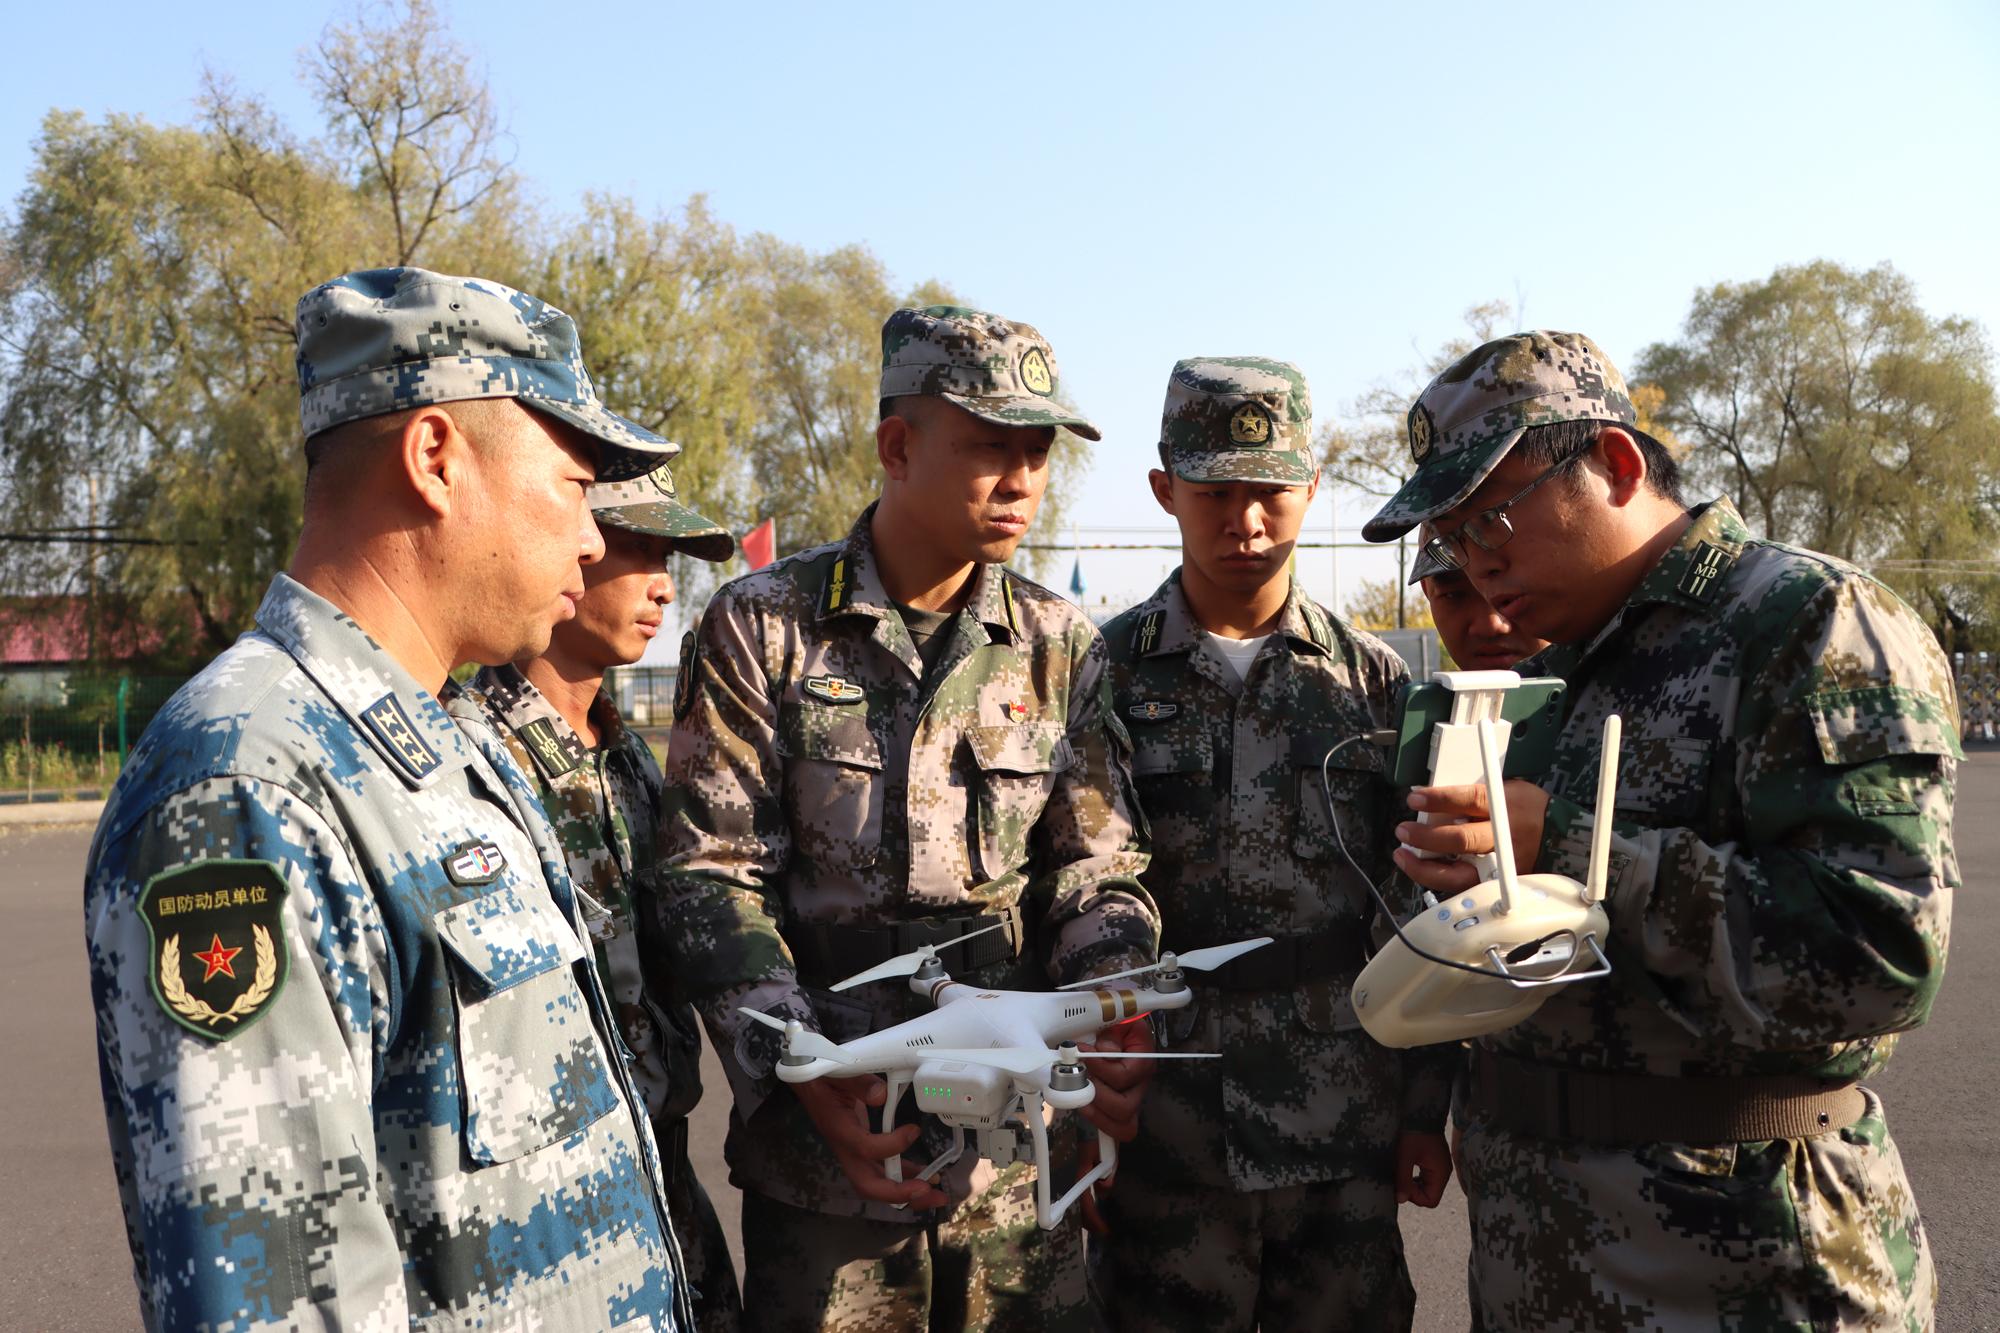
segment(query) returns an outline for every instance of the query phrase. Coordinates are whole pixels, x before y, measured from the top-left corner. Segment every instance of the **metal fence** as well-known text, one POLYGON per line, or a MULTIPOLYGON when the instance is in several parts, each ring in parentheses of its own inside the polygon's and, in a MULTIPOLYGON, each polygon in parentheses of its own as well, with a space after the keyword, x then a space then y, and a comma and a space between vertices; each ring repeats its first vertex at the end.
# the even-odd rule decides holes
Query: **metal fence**
POLYGON ((661 667, 617 667, 607 673, 606 688, 617 705, 621 716, 628 724, 638 728, 666 728, 672 724, 674 691, 678 673, 678 666, 661 667))
POLYGON ((125 756, 155 714, 187 678, 183 676, 146 676, 96 673, 63 669, 40 669, 0 674, 0 801, 43 800, 102 795, 116 779, 125 756))

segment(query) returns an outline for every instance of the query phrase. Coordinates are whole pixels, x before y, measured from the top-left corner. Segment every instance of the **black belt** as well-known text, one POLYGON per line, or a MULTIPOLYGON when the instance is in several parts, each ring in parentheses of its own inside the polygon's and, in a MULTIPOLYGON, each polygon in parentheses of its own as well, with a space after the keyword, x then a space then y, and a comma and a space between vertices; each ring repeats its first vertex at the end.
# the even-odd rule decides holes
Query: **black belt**
POLYGON ((1335 976, 1351 977, 1364 966, 1368 935, 1365 922, 1358 917, 1313 933, 1276 937, 1269 943, 1192 979, 1197 988, 1207 985, 1230 990, 1288 990, 1308 982, 1335 976))
POLYGON ((927 946, 942 946, 975 932, 1003 923, 1008 927, 940 952, 939 962, 951 973, 970 971, 1020 957, 1026 950, 1030 935, 1028 914, 1018 904, 996 913, 917 920, 870 926, 829 923, 797 923, 782 932, 793 954, 798 975, 809 984, 829 985, 893 957, 927 946))
POLYGON ((1512 1059, 1475 1047, 1468 1108, 1472 1118, 1518 1134, 1604 1147, 1630 1147, 1653 1143, 1709 1145, 1804 1137, 1839 1130, 1858 1120, 1865 1110, 1866 1098, 1856 1083, 1794 1075, 1672 1077, 1565 1070, 1512 1059))

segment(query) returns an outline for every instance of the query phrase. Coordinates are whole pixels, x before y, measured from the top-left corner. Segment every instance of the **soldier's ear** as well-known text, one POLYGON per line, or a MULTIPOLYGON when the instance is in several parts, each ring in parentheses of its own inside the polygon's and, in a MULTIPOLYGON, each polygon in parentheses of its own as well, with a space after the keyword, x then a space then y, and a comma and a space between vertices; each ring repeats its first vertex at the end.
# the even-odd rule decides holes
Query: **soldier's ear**
POLYGON ((1615 507, 1623 507, 1645 490, 1648 471, 1644 453, 1629 433, 1615 426, 1608 426, 1601 431, 1597 439, 1595 451, 1607 479, 1610 503, 1615 507))
POLYGON ((1175 513, 1172 490, 1172 479, 1166 471, 1157 468, 1149 471, 1148 480, 1157 502, 1164 511, 1171 515, 1175 513))
POLYGON ((879 461, 886 475, 892 480, 901 481, 907 477, 909 466, 909 450, 912 434, 909 422, 899 415, 891 415, 881 420, 876 431, 879 461))
POLYGON ((400 462, 404 480, 424 506, 440 517, 450 514, 455 492, 462 486, 469 459, 469 442, 447 410, 434 405, 413 411, 403 425, 398 441, 400 462))

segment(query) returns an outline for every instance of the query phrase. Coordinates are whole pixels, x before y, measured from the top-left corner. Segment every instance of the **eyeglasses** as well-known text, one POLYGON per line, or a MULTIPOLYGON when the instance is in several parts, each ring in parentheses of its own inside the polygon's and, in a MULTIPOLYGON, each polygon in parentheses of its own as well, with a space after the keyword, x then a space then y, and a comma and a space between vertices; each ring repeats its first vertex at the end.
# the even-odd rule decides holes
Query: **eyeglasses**
POLYGON ((1464 570, 1465 542, 1468 538, 1482 549, 1492 553, 1506 544, 1514 534, 1514 528, 1505 511, 1517 504, 1545 482, 1571 466, 1593 446, 1585 446, 1549 467, 1506 501, 1477 513, 1452 532, 1438 534, 1423 544, 1419 551, 1451 570, 1464 570))

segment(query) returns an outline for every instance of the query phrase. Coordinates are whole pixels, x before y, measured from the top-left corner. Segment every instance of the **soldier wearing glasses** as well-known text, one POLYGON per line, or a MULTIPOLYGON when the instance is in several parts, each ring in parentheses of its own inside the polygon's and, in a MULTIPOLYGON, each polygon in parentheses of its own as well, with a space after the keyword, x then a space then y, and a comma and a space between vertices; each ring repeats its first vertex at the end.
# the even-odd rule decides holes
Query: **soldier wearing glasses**
MULTIPOLYGON (((1491 1329, 1760 1328, 1899 1329, 1931 1326, 1935 1274, 1915 1202, 1876 1094, 1859 1084, 1886 1062, 1897 1034, 1925 1021, 1942 977, 1956 867, 1949 830, 1958 733, 1948 666, 1925 625, 1888 589, 1842 561, 1753 537, 1728 499, 1684 506, 1674 458, 1639 431, 1619 374, 1591 341, 1577 334, 1534 331, 1487 343, 1438 376, 1409 412, 1415 474, 1364 530, 1375 541, 1432 522, 1426 556, 1463 574, 1501 617, 1554 644, 1522 669, 1568 680, 1566 725, 1553 767, 1540 782, 1506 785, 1519 867, 1584 878, 1602 720, 1615 711, 1625 725, 1608 898, 1612 976, 1558 992, 1529 1020, 1478 1042, 1458 1107, 1472 1235, 1471 1294, 1476 1327, 1491 1329)), ((1405 844, 1451 854, 1491 850, 1483 788, 1416 789, 1411 808, 1468 816, 1466 824, 1398 827, 1405 844)), ((1472 867, 1403 852, 1396 861, 1414 881, 1443 894, 1470 886, 1472 867)))

